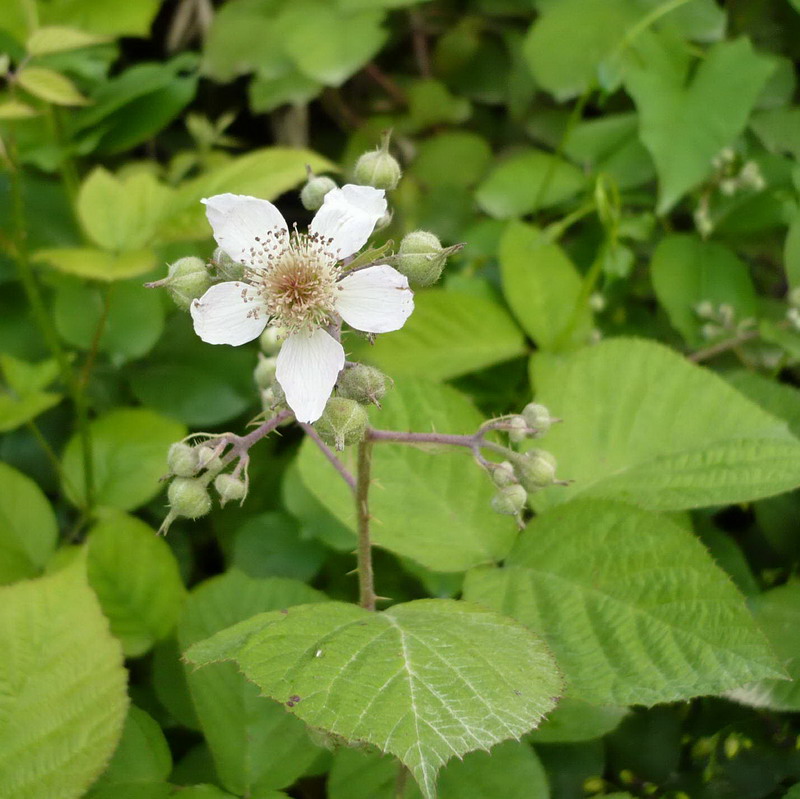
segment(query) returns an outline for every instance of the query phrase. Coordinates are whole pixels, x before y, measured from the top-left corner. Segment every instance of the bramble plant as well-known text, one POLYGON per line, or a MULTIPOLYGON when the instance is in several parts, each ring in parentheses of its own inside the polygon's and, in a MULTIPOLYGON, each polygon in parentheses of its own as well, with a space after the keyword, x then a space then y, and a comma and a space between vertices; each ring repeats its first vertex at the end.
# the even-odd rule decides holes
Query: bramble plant
POLYGON ((3 0, 0 17, 0 799, 800 799, 800 492, 800 115, 797 84, 799 0, 128 0, 3 0))

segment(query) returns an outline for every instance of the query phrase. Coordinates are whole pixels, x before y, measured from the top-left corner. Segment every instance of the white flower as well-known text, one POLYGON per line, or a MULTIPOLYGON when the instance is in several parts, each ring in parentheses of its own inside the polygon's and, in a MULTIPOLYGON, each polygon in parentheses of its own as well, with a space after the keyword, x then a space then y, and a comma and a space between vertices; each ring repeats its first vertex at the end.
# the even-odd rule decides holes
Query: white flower
POLYGON ((206 343, 240 345, 257 338, 269 323, 287 332, 278 356, 276 376, 298 421, 311 423, 320 417, 346 359, 341 345, 325 328, 340 317, 353 328, 370 333, 383 333, 401 328, 415 306, 407 278, 388 265, 375 265, 349 273, 338 264, 362 248, 387 208, 384 192, 367 186, 348 185, 328 192, 307 233, 291 232, 277 208, 266 200, 226 193, 203 200, 216 242, 232 259, 246 266, 243 281, 217 283, 190 307, 196 333, 206 343))

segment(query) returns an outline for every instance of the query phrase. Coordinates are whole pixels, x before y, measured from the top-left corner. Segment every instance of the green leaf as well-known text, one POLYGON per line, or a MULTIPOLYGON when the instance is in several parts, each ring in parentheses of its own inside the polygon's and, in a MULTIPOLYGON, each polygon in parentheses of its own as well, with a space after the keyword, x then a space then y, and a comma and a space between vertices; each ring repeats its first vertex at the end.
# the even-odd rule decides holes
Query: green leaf
POLYGON ((168 636, 177 623, 185 597, 185 591, 175 557, 164 539, 157 536, 154 530, 134 517, 113 512, 92 528, 89 534, 87 567, 90 584, 97 594, 104 612, 109 620, 112 632, 121 641, 126 657, 138 657, 148 651, 155 642, 168 636))
POLYGON ((781 677, 780 669, 765 639, 753 621, 740 594, 691 533, 666 518, 619 502, 577 500, 538 516, 523 533, 502 568, 481 568, 467 574, 464 597, 512 616, 545 638, 565 675, 568 696, 596 704, 654 704, 725 691, 763 677, 781 677))
POLYGON ((122 36, 135 36, 146 37, 149 33, 151 24, 159 7, 159 0, 133 0, 117 7, 108 4, 106 0, 73 0, 71 1, 47 4, 41 11, 43 23, 49 25, 67 25, 96 34, 115 37, 122 36))
POLYGON ((800 582, 793 581, 767 591, 751 599, 751 605, 756 621, 766 634, 784 669, 791 679, 764 679, 728 693, 731 698, 749 705, 780 711, 798 712, 800 705, 800 582))
POLYGON ((101 167, 96 167, 81 184, 77 202, 77 210, 81 223, 87 234, 98 247, 114 252, 134 252, 147 246, 154 238, 161 222, 170 215, 173 198, 172 190, 159 182, 149 171, 136 171, 122 178, 113 175, 101 167))
POLYGON ((322 89, 321 84, 307 77, 290 66, 289 71, 279 77, 265 76, 257 73, 248 87, 248 98, 250 109, 258 113, 268 113, 283 105, 300 105, 308 102, 319 94, 322 89))
POLYGON ((587 185, 584 176, 578 168, 557 156, 535 149, 528 149, 510 156, 496 165, 477 188, 475 197, 480 207, 491 216, 503 219, 526 214, 561 203, 579 193, 587 185))
MULTIPOLYGON (((158 479, 166 473, 166 456, 170 444, 183 438, 186 433, 184 426, 147 409, 118 408, 98 418, 89 425, 92 444, 95 497, 98 504, 124 510, 132 510, 146 503, 163 489, 158 479)), ((85 502, 84 489, 84 466, 79 436, 75 434, 68 442, 62 460, 62 469, 68 481, 64 486, 65 494, 72 503, 80 506, 85 502)))
POLYGON ((0 589, 0 638, 4 643, 4 653, 0 663, 0 684, 4 685, 0 705, 0 795, 22 799, 79 799, 105 766, 120 738, 127 709, 126 676, 119 643, 111 636, 95 596, 87 584, 83 559, 78 557, 71 565, 54 574, 0 589))
POLYGON ((579 95, 598 82, 598 71, 602 63, 616 51, 627 31, 642 14, 642 7, 632 0, 560 0, 543 6, 541 14, 529 31, 524 44, 524 56, 537 83, 560 100, 566 100, 579 95))
POLYGON ((25 46, 29 55, 38 56, 81 48, 103 43, 109 40, 105 37, 96 35, 74 28, 59 26, 49 26, 36 29, 28 38, 25 46))
MULTIPOLYGON (((451 447, 415 447, 392 443, 378 443, 374 447, 372 473, 374 486, 370 494, 370 512, 373 519, 372 538, 376 545, 410 558, 435 571, 448 572, 463 571, 473 566, 502 558, 512 544, 515 534, 513 521, 493 513, 490 506, 493 488, 486 474, 474 464, 468 454, 451 447)), ((383 400, 383 408, 370 411, 371 424, 384 429, 468 433, 475 432, 484 420, 467 399, 451 387, 407 378, 396 384, 383 400)), ((301 480, 315 497, 342 522, 355 529, 355 507, 352 493, 311 440, 306 438, 301 447, 298 462, 301 480)), ((354 472, 355 451, 351 448, 341 456, 354 472)))
POLYGON ((785 383, 780 383, 761 374, 742 369, 731 373, 726 373, 725 378, 739 391, 772 415, 786 421, 793 435, 800 436, 800 391, 792 386, 785 383))
POLYGON ((353 337, 350 350, 354 358, 375 364, 393 377, 422 375, 431 380, 448 380, 513 358, 525 352, 524 338, 513 320, 501 305, 489 299, 441 289, 429 289, 415 294, 415 311, 401 330, 380 338, 371 346, 361 337, 353 337))
POLYGON ((9 99, 0 103, 0 120, 6 120, 25 119, 35 117, 38 113, 35 108, 21 101, 14 99, 9 99))
POLYGON ((7 355, 0 355, 0 374, 4 385, 0 385, 0 432, 6 432, 17 428, 30 421, 40 414, 58 404, 62 400, 62 395, 42 390, 57 377, 58 367, 56 361, 52 359, 36 364, 30 364, 7 355))
POLYGON ((55 549, 58 532, 55 516, 47 499, 34 481, 6 464, 0 463, 0 585, 35 576, 41 572, 55 549))
POLYGON ((794 215, 789 227, 784 246, 784 265, 786 276, 790 289, 800 288, 800 211, 794 215))
POLYGON ((85 105, 89 102, 78 90, 69 78, 54 70, 37 66, 25 66, 16 73, 16 80, 23 89, 38 98, 50 103, 67 106, 78 106, 85 105))
POLYGON ((261 614, 196 645, 185 656, 198 666, 220 660, 236 660, 243 673, 269 696, 288 705, 291 712, 309 724, 350 740, 363 740, 397 756, 411 771, 427 799, 434 799, 436 773, 450 758, 518 736, 535 727, 553 706, 561 687, 556 667, 540 640, 512 621, 481 608, 450 600, 420 600, 375 613, 347 604, 304 605, 284 612, 261 614))
POLYGON ((491 160, 491 149, 485 138, 469 131, 453 130, 434 135, 421 142, 415 159, 409 171, 423 183, 432 186, 450 186, 469 187, 477 183, 484 173, 491 160))
POLYGON ((537 509, 567 500, 580 493, 622 499, 656 510, 677 510, 747 501, 787 491, 800 484, 800 442, 790 433, 786 424, 760 409, 712 372, 690 363, 661 344, 642 340, 620 338, 606 341, 562 359, 537 354, 532 361, 532 383, 536 388, 537 401, 546 404, 554 415, 565 420, 550 430, 545 447, 559 459, 559 477, 576 481, 572 486, 547 488, 533 498, 537 509))
MULTIPOLYGON (((244 678, 232 664, 221 664, 199 671, 187 666, 186 673, 192 698, 221 783, 227 789, 238 795, 252 794, 292 784, 317 756, 319 749, 311 744, 304 726, 277 704, 259 695, 258 689, 244 678)), ((320 602, 325 596, 297 581, 282 578, 254 579, 234 570, 203 583, 191 593, 179 626, 179 643, 183 650, 225 628, 261 612, 288 608, 301 603, 320 602)))
POLYGON ((414 81, 407 89, 410 120, 414 130, 420 130, 437 125, 446 124, 460 124, 466 121, 471 115, 471 105, 467 99, 452 94, 443 82, 433 79, 427 78, 414 81))
POLYGON ((797 130, 800 125, 800 107, 793 106, 768 109, 754 114, 750 122, 750 126, 767 150, 777 153, 788 153, 796 160, 800 160, 800 135, 797 130))
POLYGON ((512 221, 507 226, 501 239, 499 256, 503 290, 506 300, 528 335, 544 350, 572 349, 579 341, 586 339, 592 323, 592 317, 586 299, 582 299, 582 277, 559 245, 550 241, 535 227, 512 221))
POLYGON ((700 317, 695 310, 699 303, 709 301, 716 309, 723 303, 734 307, 737 322, 757 315, 757 298, 747 265, 730 250, 716 242, 704 241, 693 235, 667 235, 659 242, 653 254, 650 268, 656 296, 666 311, 672 324, 681 334, 689 346, 698 347, 704 343, 700 328, 709 321, 700 317))
POLYGON ((668 52, 659 45, 647 48, 632 46, 638 57, 630 59, 626 76, 626 87, 636 103, 640 116, 640 137, 654 158, 659 179, 658 214, 667 213, 685 193, 699 185, 712 171, 712 159, 742 133, 761 90, 775 67, 772 59, 756 54, 746 38, 722 42, 711 47, 690 78, 688 58, 684 55, 676 59, 673 51, 668 52))
POLYGON ((539 728, 528 736, 528 740, 536 744, 559 743, 569 743, 592 740, 601 737, 614 730, 628 713, 628 708, 610 705, 596 706, 568 696, 562 698, 554 711, 539 728))
POLYGON ((146 249, 117 254, 93 248, 83 247, 72 247, 68 248, 51 248, 39 250, 34 253, 35 260, 43 262, 64 273, 94 280, 108 282, 127 279, 145 274, 156 266, 157 261, 154 251, 146 249))
MULTIPOLYGON (((469 753, 462 759, 453 759, 440 773, 436 793, 439 799, 548 799, 549 793, 545 772, 531 747, 522 742, 508 741, 495 746, 490 752, 477 751, 469 753)), ((337 749, 328 779, 328 799, 394 799, 398 768, 397 761, 372 752, 366 753, 356 749, 337 749)), ((420 793, 416 785, 407 783, 402 799, 419 799, 420 793)))
POLYGON ((125 791, 125 785, 140 783, 157 783, 166 781, 172 769, 172 759, 168 744, 158 723, 145 711, 131 704, 129 709, 119 744, 107 768, 95 784, 94 789, 116 786, 125 791))

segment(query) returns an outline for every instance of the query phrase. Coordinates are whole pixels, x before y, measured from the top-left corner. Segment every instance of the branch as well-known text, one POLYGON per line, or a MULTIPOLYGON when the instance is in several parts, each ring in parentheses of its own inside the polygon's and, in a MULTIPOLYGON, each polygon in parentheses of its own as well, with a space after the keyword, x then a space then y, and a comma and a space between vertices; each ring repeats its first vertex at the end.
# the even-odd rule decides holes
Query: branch
POLYGON ((356 490, 356 479, 337 456, 319 436, 317 432, 312 425, 305 423, 298 423, 304 432, 310 437, 341 476, 354 493, 356 490))

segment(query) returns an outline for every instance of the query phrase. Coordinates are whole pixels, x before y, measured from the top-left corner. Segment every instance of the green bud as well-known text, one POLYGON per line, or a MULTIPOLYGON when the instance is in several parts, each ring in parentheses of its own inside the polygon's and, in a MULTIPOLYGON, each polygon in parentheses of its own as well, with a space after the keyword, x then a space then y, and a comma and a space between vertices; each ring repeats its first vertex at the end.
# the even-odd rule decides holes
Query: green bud
POLYGON ((518 484, 510 484, 499 489, 492 499, 491 505, 493 510, 497 513, 504 515, 518 515, 525 506, 527 498, 527 493, 524 487, 518 484))
POLYGON ((524 417, 520 415, 516 415, 511 417, 507 422, 507 428, 509 439, 512 443, 519 443, 527 437, 528 433, 528 426, 524 417))
POLYGON ((198 468, 213 473, 220 471, 224 465, 221 458, 211 446, 201 445, 197 448, 198 468))
POLYGON ((259 389, 264 390, 271 387, 275 379, 277 364, 277 357, 265 357, 259 353, 259 358, 253 374, 256 385, 259 389))
POLYGON ((217 268, 220 275, 224 280, 231 281, 241 280, 244 275, 244 265, 235 261, 221 248, 216 248, 212 256, 212 262, 217 268))
POLYGON ((385 374, 376 368, 362 364, 355 364, 342 372, 337 385, 339 396, 356 401, 362 404, 371 403, 379 406, 380 401, 386 392, 388 379, 385 374))
POLYGON ((192 519, 196 519, 205 515, 210 511, 212 503, 205 485, 201 480, 185 477, 176 477, 170 484, 168 490, 168 497, 172 515, 192 519))
POLYGON ((220 497, 222 507, 229 501, 241 501, 246 497, 247 489, 245 482, 238 477, 227 473, 222 473, 217 476, 214 481, 214 486, 220 497))
POLYGON ((523 410, 522 414, 529 429, 528 435, 532 438, 541 438, 549 431, 553 421, 549 411, 545 406, 537 403, 528 403, 523 410))
POLYGON ((286 402, 285 393, 280 385, 276 380, 267 388, 261 391, 262 406, 265 412, 272 413, 286 406, 286 402))
POLYGON ((305 209, 309 211, 317 211, 322 205, 326 194, 337 187, 335 181, 328 177, 324 176, 311 176, 300 192, 300 200, 305 209))
POLYGON ((191 446, 182 442, 177 442, 170 446, 167 457, 167 462, 170 473, 179 477, 190 477, 198 470, 198 464, 197 451, 191 446))
POLYGON ((378 189, 391 190, 397 186, 402 175, 402 171, 398 162, 388 151, 390 134, 385 134, 381 145, 377 150, 363 154, 356 163, 353 174, 356 182, 362 185, 369 185, 378 189))
POLYGON ((557 463, 555 457, 545 450, 535 449, 523 454, 517 455, 513 460, 515 474, 520 483, 529 493, 551 485, 555 482, 557 463))
POLYGON ((212 284, 205 262, 197 257, 190 256, 179 259, 169 266, 167 279, 157 282, 167 288, 175 304, 182 310, 188 310, 193 300, 202 296, 212 284))
POLYGON ((314 427, 324 442, 341 451, 345 445, 355 444, 362 440, 368 421, 367 413, 364 407, 355 400, 342 397, 332 397, 328 401, 321 417, 314 423, 314 427))
POLYGON ((514 484, 517 482, 513 466, 510 461, 504 461, 495 465, 491 473, 492 479, 495 485, 499 487, 503 487, 514 484))
POLYGON ((259 344, 262 351, 267 355, 276 355, 279 351, 284 337, 284 329, 274 326, 267 326, 259 339, 259 344))
POLYGON ((429 286, 435 283, 440 277, 446 262, 447 255, 438 238, 432 233, 420 230, 407 234, 402 240, 393 262, 397 269, 408 278, 411 283, 420 286, 429 286))

